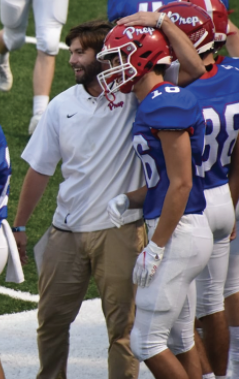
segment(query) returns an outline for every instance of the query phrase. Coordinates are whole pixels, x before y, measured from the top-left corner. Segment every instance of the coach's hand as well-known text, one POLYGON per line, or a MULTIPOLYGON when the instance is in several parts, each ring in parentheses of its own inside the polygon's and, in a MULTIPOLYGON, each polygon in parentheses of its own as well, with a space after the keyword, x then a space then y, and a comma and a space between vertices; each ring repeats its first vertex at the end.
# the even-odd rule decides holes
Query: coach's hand
POLYGON ((130 204, 129 201, 128 197, 124 194, 121 194, 116 197, 110 200, 107 207, 108 214, 112 223, 117 227, 120 228, 123 224, 122 214, 127 210, 130 204))
POLYGON ((156 271, 160 264, 163 258, 165 248, 160 247, 151 240, 149 243, 140 254, 137 259, 133 272, 133 282, 141 287, 148 287, 156 272, 156 271))
POLYGON ((24 232, 14 232, 13 234, 15 238, 19 254, 20 260, 22 264, 23 265, 27 264, 28 258, 26 250, 27 240, 26 233, 24 232))

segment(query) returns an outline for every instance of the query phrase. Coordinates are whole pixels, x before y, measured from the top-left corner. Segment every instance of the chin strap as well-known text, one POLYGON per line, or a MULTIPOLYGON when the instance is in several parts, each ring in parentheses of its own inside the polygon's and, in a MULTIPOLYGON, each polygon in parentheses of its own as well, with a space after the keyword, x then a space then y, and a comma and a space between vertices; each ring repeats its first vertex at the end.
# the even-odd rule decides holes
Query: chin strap
POLYGON ((114 102, 116 98, 113 92, 112 94, 110 91, 105 91, 105 96, 107 100, 108 100, 110 104, 115 105, 114 102))

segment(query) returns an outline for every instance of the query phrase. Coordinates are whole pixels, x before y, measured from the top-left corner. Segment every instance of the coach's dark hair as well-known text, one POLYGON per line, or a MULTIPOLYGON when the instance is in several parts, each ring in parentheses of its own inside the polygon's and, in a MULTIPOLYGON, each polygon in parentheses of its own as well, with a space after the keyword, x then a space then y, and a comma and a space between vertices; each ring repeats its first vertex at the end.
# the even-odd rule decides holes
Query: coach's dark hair
POLYGON ((70 31, 66 37, 65 41, 68 46, 72 45, 71 44, 73 39, 79 38, 81 44, 84 51, 88 48, 92 48, 97 53, 101 51, 105 37, 113 27, 113 24, 107 21, 97 20, 87 22, 83 23, 70 29, 70 31))

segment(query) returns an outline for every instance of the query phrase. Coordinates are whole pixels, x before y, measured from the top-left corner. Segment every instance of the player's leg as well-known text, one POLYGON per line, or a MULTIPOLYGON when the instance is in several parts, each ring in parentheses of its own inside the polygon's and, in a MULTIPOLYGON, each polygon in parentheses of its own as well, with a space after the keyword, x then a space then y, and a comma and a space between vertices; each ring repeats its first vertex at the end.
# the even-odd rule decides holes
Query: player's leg
POLYGON ((214 236, 214 245, 212 254, 207 265, 197 278, 197 317, 202 322, 203 332, 203 339, 209 361, 215 376, 224 377, 227 370, 229 343, 229 333, 224 308, 224 287, 227 274, 229 255, 229 239, 231 231, 233 227, 235 215, 231 198, 230 190, 228 184, 208 190, 204 190, 207 202, 207 206, 205 212, 209 221, 209 224, 214 236))
POLYGON ((139 363, 133 354, 130 348, 130 337, 129 335, 133 325, 135 313, 135 287, 132 281, 132 272, 137 256, 142 250, 146 242, 146 237, 144 224, 142 220, 124 225, 120 229, 114 228, 105 230, 101 237, 97 236, 96 240, 102 239, 102 245, 101 250, 92 252, 92 272, 95 278, 100 294, 102 301, 102 306, 106 321, 109 339, 109 353, 108 357, 109 375, 109 379, 123 379, 130 378, 135 379, 138 377, 139 363))
POLYGON ((226 375, 228 362, 229 340, 229 335, 228 326, 225 315, 225 311, 221 311, 201 318, 203 325, 203 337, 205 345, 208 358, 216 377, 216 378, 225 377, 226 375), (221 358, 219 361, 219 357, 221 358))
POLYGON ((174 324, 172 329, 168 341, 168 346, 177 358, 184 368, 187 373, 189 378, 195 378, 195 373, 201 374, 201 366, 199 357, 198 352, 195 345, 194 336, 194 322, 196 310, 196 288, 195 279, 190 284, 186 299, 182 310, 178 318, 174 324))
MULTIPOLYGON (((136 319, 131 334, 131 346, 134 353, 139 360, 145 362, 156 378, 188 378, 188 374, 180 362, 175 356, 175 354, 183 354, 193 349, 188 355, 195 356, 196 352, 194 348, 193 332, 195 312, 195 307, 191 306, 187 307, 186 299, 190 284, 206 264, 211 252, 212 246, 212 236, 205 216, 198 216, 187 215, 182 218, 166 247, 164 257, 152 281, 149 286, 144 288, 138 287, 136 297, 136 319), (179 315, 183 313, 182 320, 191 308, 190 323, 179 323, 171 340, 170 351, 168 348, 169 338, 169 334, 178 319, 179 315)), ((192 374, 194 363, 190 366, 190 361, 185 355, 183 360, 188 371, 192 374)), ((193 372, 192 378, 197 379, 201 379, 199 360, 197 358, 197 364, 198 370, 193 372)))
POLYGON ((33 116, 30 122, 29 129, 29 134, 33 133, 42 114, 45 110, 49 101, 49 97, 55 70, 55 57, 58 53, 59 49, 59 44, 62 28, 66 21, 68 8, 68 0, 49 0, 42 5, 42 0, 33 0, 33 6, 37 44, 37 55, 33 75, 33 91, 34 95, 33 100, 33 116))
MULTIPOLYGON (((215 242, 214 245, 213 253, 205 269, 201 272, 196 281, 197 283, 197 316, 202 323, 203 333, 203 340, 208 358, 213 371, 218 376, 225 376, 228 362, 229 334, 224 307, 223 291, 228 265, 229 239, 227 238, 219 242, 215 242)), ((203 373, 206 374, 205 370, 203 373)))
POLYGON ((231 57, 239 57, 239 30, 235 24, 233 24, 231 20, 228 21, 229 27, 229 35, 227 36, 226 47, 228 52, 231 57))
POLYGON ((167 349, 149 359, 145 360, 145 363, 156 379, 169 378, 169 379, 173 378, 182 379, 188 379, 188 376, 182 365, 180 363, 171 352, 169 349, 167 349))
POLYGON ((218 376, 225 376, 228 362, 229 334, 224 307, 223 290, 227 272, 229 251, 229 239, 228 237, 216 243, 215 241, 212 255, 208 264, 200 274, 197 279, 197 318, 199 318, 202 323, 203 333, 203 339, 207 355, 213 371, 218 376))
POLYGON ((195 343, 198 353, 202 370, 203 374, 203 379, 215 379, 215 375, 214 374, 207 355, 205 347, 203 341, 203 334, 202 323, 196 317, 195 320, 195 343))
POLYGON ((55 56, 49 55, 39 50, 38 49, 33 74, 33 91, 34 95, 33 100, 33 115, 30 121, 28 130, 29 134, 33 133, 40 119, 48 104, 51 87, 54 75, 55 65, 55 56))
POLYGON ((27 26, 29 9, 30 4, 30 0, 19 0, 18 2, 11 0, 2 0, 0 6, 1 21, 4 27, 4 29, 0 31, 0 90, 7 91, 11 89, 13 80, 12 73, 10 68, 9 59, 9 51, 15 50, 20 48, 24 44, 25 40, 25 34, 27 26))
POLYGON ((69 345, 69 331, 70 325, 74 320, 78 313, 83 299, 86 292, 90 276, 90 260, 86 251, 86 241, 88 233, 74 233, 57 230, 52 228, 46 249, 43 256, 43 261, 39 281, 39 293, 40 297, 38 309, 38 317, 39 327, 37 331, 38 335, 38 347, 40 362, 40 369, 37 378, 60 379, 66 379, 66 370, 69 345))
MULTIPOLYGON (((232 368, 232 374, 231 379, 235 379, 238 378, 239 368, 239 219, 236 224, 237 235, 236 239, 231 242, 230 248, 230 252, 228 272, 225 288, 224 294, 225 298, 225 307, 227 319, 229 325, 230 335, 230 345, 229 356, 232 368)), ((238 220, 239 218, 239 204, 238 206, 238 220)))

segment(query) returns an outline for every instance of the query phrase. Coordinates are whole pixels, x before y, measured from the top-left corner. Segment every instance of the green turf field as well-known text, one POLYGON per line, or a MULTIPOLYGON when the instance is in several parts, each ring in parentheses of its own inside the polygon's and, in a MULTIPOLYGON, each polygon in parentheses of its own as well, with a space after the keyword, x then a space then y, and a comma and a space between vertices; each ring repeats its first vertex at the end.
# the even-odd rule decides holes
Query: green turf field
MULTIPOLYGON (((19 157, 29 138, 28 133, 28 126, 32 110, 32 76, 36 53, 35 45, 29 44, 25 44, 20 50, 11 53, 11 66, 14 78, 13 86, 10 92, 6 93, 0 92, 0 123, 4 131, 9 145, 12 167, 11 189, 9 201, 9 213, 8 222, 12 224, 15 214, 23 179, 27 170, 28 165, 19 157)), ((42 199, 27 226, 29 263, 24 268, 25 278, 25 282, 20 285, 5 283, 5 277, 4 272, 0 278, 0 286, 3 286, 32 293, 37 295, 37 276, 33 254, 33 247, 50 224, 56 204, 56 196, 59 184, 62 180, 59 168, 51 180, 47 189, 42 199)), ((61 41, 64 41, 65 36, 71 27, 87 20, 97 18, 106 19, 107 0, 70 0, 70 2, 67 22, 63 29, 61 41)), ((74 75, 68 64, 69 53, 65 50, 60 50, 56 60, 56 69, 51 94, 51 98, 74 84, 74 75)), ((0 314, 16 312, 23 310, 31 309, 38 304, 18 300, 14 300, 8 296, 0 295, 0 314)), ((231 8, 236 11, 230 15, 231 20, 239 27, 239 9, 238 0, 230 0, 231 8)), ((96 288, 92 280, 87 293, 86 298, 92 298, 98 296, 96 288)), ((34 24, 32 15, 31 14, 27 34, 29 36, 34 36, 34 24)), ((226 55, 226 49, 222 51, 226 55)))

